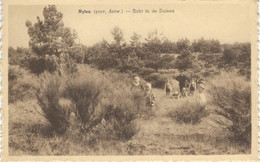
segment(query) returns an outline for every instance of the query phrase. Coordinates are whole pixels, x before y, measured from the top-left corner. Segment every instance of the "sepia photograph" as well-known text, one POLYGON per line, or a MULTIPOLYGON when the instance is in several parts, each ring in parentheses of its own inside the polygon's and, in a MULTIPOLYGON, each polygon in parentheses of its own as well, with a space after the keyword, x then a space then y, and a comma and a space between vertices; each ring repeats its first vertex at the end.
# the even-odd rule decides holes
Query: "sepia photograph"
POLYGON ((257 1, 188 1, 143 3, 134 2, 111 3, 87 1, 78 4, 71 1, 63 4, 57 1, 49 1, 42 3, 36 1, 20 2, 13 0, 5 6, 4 36, 4 68, 6 80, 4 90, 4 102, 7 101, 4 108, 4 127, 7 133, 3 147, 5 157, 38 157, 53 156, 57 157, 98 156, 138 157, 183 155, 183 161, 186 155, 207 155, 220 157, 227 154, 229 160, 232 156, 241 155, 246 160, 257 160, 257 113, 257 66, 257 1))

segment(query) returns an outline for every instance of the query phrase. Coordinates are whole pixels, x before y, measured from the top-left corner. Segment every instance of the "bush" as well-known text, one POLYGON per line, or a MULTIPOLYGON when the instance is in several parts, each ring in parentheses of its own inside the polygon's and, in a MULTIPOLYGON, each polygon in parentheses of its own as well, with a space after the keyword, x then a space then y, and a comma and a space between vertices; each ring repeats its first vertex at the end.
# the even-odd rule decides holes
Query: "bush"
POLYGON ((31 73, 39 75, 43 73, 45 71, 47 71, 51 73, 55 73, 57 70, 60 74, 64 75, 68 75, 76 72, 77 70, 77 65, 75 61, 66 53, 62 54, 58 57, 54 55, 46 55, 42 57, 35 56, 31 56, 28 61, 28 67, 27 67, 30 71, 31 73))
POLYGON ((9 65, 8 74, 8 97, 9 103, 13 103, 17 101, 17 100, 21 100, 25 98, 27 96, 33 96, 36 90, 36 88, 34 84, 31 81, 35 80, 34 76, 29 73, 24 69, 19 66, 9 65))
POLYGON ((122 140, 130 139, 134 135, 137 133, 138 129, 134 121, 137 117, 139 112, 145 107, 145 97, 139 93, 136 101, 136 94, 131 92, 128 82, 130 80, 126 78, 122 78, 123 74, 117 74, 121 76, 116 76, 116 73, 111 73, 112 75, 107 76, 98 71, 88 67, 80 66, 77 75, 72 77, 69 76, 65 79, 53 74, 46 73, 42 82, 43 84, 39 90, 37 97, 40 106, 43 111, 45 117, 58 133, 65 133, 68 129, 83 131, 89 135, 94 133, 93 137, 98 138, 100 134, 106 135, 109 138, 116 138, 122 140), (71 113, 75 113, 75 117, 73 119, 71 113))
POLYGON ((58 75, 52 74, 52 75, 46 72, 41 75, 41 77, 40 86, 38 90, 37 97, 38 103, 40 107, 43 112, 44 117, 49 121, 53 128, 53 129, 59 133, 64 133, 67 129, 68 128, 70 123, 69 121, 68 108, 63 106, 65 104, 61 104, 62 92, 64 85, 62 85, 62 77, 61 79, 58 75))
POLYGON ((152 68, 145 68, 145 67, 141 69, 139 73, 139 74, 143 76, 147 75, 151 75, 149 74, 156 72, 156 70, 152 68))
POLYGON ((179 73, 178 69, 162 69, 158 70, 158 71, 165 74, 178 75, 179 73))
MULTIPOLYGON (((105 121, 111 125, 112 125, 114 134, 115 134, 118 139, 123 139, 121 140, 129 139, 134 135, 137 133, 138 129, 134 121, 137 118, 138 110, 130 94, 127 94, 123 96, 117 96, 117 98, 113 98, 112 102, 108 102, 104 103, 104 107, 106 108, 106 112, 104 113, 104 117, 105 121)), ((119 90, 118 92, 119 94, 123 94, 121 89, 121 93, 119 90)))
MULTIPOLYGON (((145 109, 145 100, 144 95, 142 92, 136 91, 131 91, 130 88, 131 83, 129 79, 125 78, 117 79, 115 79, 119 77, 115 77, 115 72, 114 75, 111 75, 112 77, 107 84, 107 89, 105 94, 102 100, 102 104, 104 108, 105 112, 104 113, 104 118, 107 123, 113 127, 113 130, 117 138, 121 140, 125 140, 129 139, 138 132, 138 128, 134 121, 138 116, 138 114, 143 112, 141 111, 145 109)), ((117 75, 121 75, 123 74, 119 74, 117 75)))
POLYGON ((69 98, 76 106, 76 117, 79 121, 84 127, 84 129, 89 129, 101 122, 102 117, 100 104, 101 98, 101 94, 105 86, 104 81, 101 75, 92 71, 92 73, 80 73, 79 76, 74 79, 69 79, 68 83, 64 92, 64 94, 65 98, 69 98))
POLYGON ((214 121, 221 125, 228 129, 231 134, 232 139, 235 139, 235 141, 239 141, 247 144, 251 144, 251 93, 250 82, 245 79, 247 78, 236 75, 236 72, 224 72, 214 78, 210 83, 210 94, 212 98, 212 103, 216 108, 215 113, 224 117, 232 123, 227 125, 228 122, 214 121))
POLYGON ((33 56, 29 58, 28 63, 28 69, 29 69, 31 73, 38 75, 42 74, 46 69, 47 71, 52 73, 53 72, 57 70, 58 66, 56 62, 55 61, 55 56, 43 57, 33 56))
POLYGON ((164 88, 166 81, 167 78, 162 75, 159 73, 152 73, 152 74, 145 76, 144 77, 145 80, 151 83, 153 87, 158 88, 164 88))
POLYGON ((168 114, 176 123, 196 124, 200 122, 202 118, 208 117, 209 113, 205 108, 205 106, 203 106, 199 105, 194 97, 186 97, 188 98, 179 99, 178 104, 175 109, 168 114))
POLYGON ((103 71, 102 73, 106 79, 107 79, 111 82, 113 83, 126 85, 128 86, 132 85, 133 81, 132 76, 134 74, 123 73, 119 73, 115 71, 111 70, 107 71, 103 71))

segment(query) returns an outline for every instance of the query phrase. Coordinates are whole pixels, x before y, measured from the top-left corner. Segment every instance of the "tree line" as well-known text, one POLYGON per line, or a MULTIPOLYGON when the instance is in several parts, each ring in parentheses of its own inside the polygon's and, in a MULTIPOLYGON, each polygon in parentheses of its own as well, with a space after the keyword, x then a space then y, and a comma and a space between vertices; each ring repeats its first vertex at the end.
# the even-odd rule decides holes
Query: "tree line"
POLYGON ((148 33, 147 37, 143 39, 141 35, 133 33, 129 42, 125 41, 123 31, 117 26, 110 31, 113 37, 113 42, 103 40, 91 46, 87 46, 75 42, 77 36, 76 32, 65 26, 62 20, 63 14, 57 10, 56 5, 49 5, 43 9, 43 21, 38 16, 35 24, 29 21, 25 23, 28 29, 29 41, 29 48, 24 48, 20 47, 16 48, 9 47, 9 64, 14 65, 19 65, 30 70, 33 73, 39 74, 46 70, 50 72, 56 72, 60 65, 66 66, 72 73, 76 68, 76 64, 82 63, 91 65, 101 70, 110 69, 114 69, 124 73, 139 73, 149 71, 158 72, 159 69, 178 69, 184 71, 190 71, 195 72, 207 68, 224 69, 226 70, 234 68, 239 69, 243 75, 250 75, 250 64, 251 54, 250 43, 220 44, 219 40, 211 39, 206 39, 202 38, 192 41, 186 38, 182 38, 175 42, 171 41, 162 33, 156 30, 148 33))

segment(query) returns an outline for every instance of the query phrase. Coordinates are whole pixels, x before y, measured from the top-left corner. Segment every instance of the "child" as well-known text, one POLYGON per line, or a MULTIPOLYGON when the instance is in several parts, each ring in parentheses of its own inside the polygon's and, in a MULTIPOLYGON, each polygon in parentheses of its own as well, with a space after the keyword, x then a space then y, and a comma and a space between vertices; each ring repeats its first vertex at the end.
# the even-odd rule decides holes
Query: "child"
POLYGON ((132 87, 136 87, 141 86, 140 82, 140 78, 137 76, 134 77, 134 78, 132 87))
POLYGON ((201 106, 205 106, 206 104, 206 98, 204 94, 204 92, 205 86, 203 84, 199 84, 198 88, 198 92, 197 101, 201 106))
POLYGON ((189 83, 190 85, 188 78, 185 82, 185 86, 183 87, 188 88, 189 87, 189 83))
POLYGON ((166 95, 170 95, 172 90, 172 86, 169 80, 167 78, 167 81, 165 85, 166 95))
POLYGON ((140 109, 141 108, 141 104, 140 104, 142 101, 144 97, 145 93, 145 87, 141 84, 140 79, 138 76, 135 76, 133 81, 132 86, 130 89, 131 93, 132 93, 134 102, 137 104, 137 109, 140 109))
POLYGON ((143 92, 144 89, 140 82, 140 80, 139 76, 135 76, 133 82, 131 89, 132 92, 136 92, 134 91, 138 92, 136 91, 143 92))
POLYGON ((188 96, 187 93, 186 88, 183 88, 181 92, 181 96, 183 97, 187 97, 188 96))
POLYGON ((178 91, 174 91, 172 95, 172 98, 175 99, 179 99, 180 97, 180 95, 178 91))
POLYGON ((155 100, 154 93, 153 95, 151 83, 146 83, 145 89, 146 103, 146 107, 149 108, 153 108, 155 100))
POLYGON ((194 93, 196 89, 196 82, 194 78, 192 78, 190 83, 189 86, 190 94, 194 94, 194 93))

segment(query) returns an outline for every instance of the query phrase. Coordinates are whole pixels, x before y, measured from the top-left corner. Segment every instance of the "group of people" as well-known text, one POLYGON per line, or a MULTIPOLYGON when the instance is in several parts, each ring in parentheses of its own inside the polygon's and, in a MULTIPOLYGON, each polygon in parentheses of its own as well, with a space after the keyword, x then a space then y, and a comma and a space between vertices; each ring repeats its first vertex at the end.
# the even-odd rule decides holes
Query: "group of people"
MULTIPOLYGON (((200 105, 205 105, 206 103, 206 98, 204 94, 204 92, 205 86, 203 81, 198 81, 194 78, 192 78, 190 79, 183 74, 180 74, 176 79, 179 83, 179 90, 181 91, 173 91, 171 83, 169 79, 167 81, 165 85, 166 96, 167 95, 168 95, 175 99, 179 99, 179 98, 188 96, 193 95, 197 90, 197 100, 200 105)), ((147 83, 141 84, 140 79, 138 76, 135 76, 134 79, 133 84, 131 88, 131 91, 138 91, 143 93, 141 94, 144 94, 146 101, 146 107, 151 108, 155 107, 154 106, 155 101, 155 97, 153 92, 151 83, 145 82, 147 83)))
POLYGON ((206 103, 206 99, 204 93, 205 86, 203 80, 197 80, 194 78, 190 78, 190 79, 186 76, 184 74, 180 74, 176 79, 179 83, 179 91, 173 91, 171 83, 169 79, 167 81, 165 85, 165 87, 166 95, 170 95, 172 98, 177 99, 178 99, 182 97, 186 97, 194 94, 196 90, 197 91, 198 91, 197 95, 198 97, 198 101, 200 104, 204 104, 206 103))
POLYGON ((146 82, 143 86, 143 84, 141 84, 140 79, 138 76, 135 76, 134 79, 133 86, 132 84, 131 91, 138 91, 143 94, 144 94, 146 101, 146 107, 148 108, 152 108, 154 107, 155 99, 154 93, 152 91, 152 87, 151 83, 146 82))

